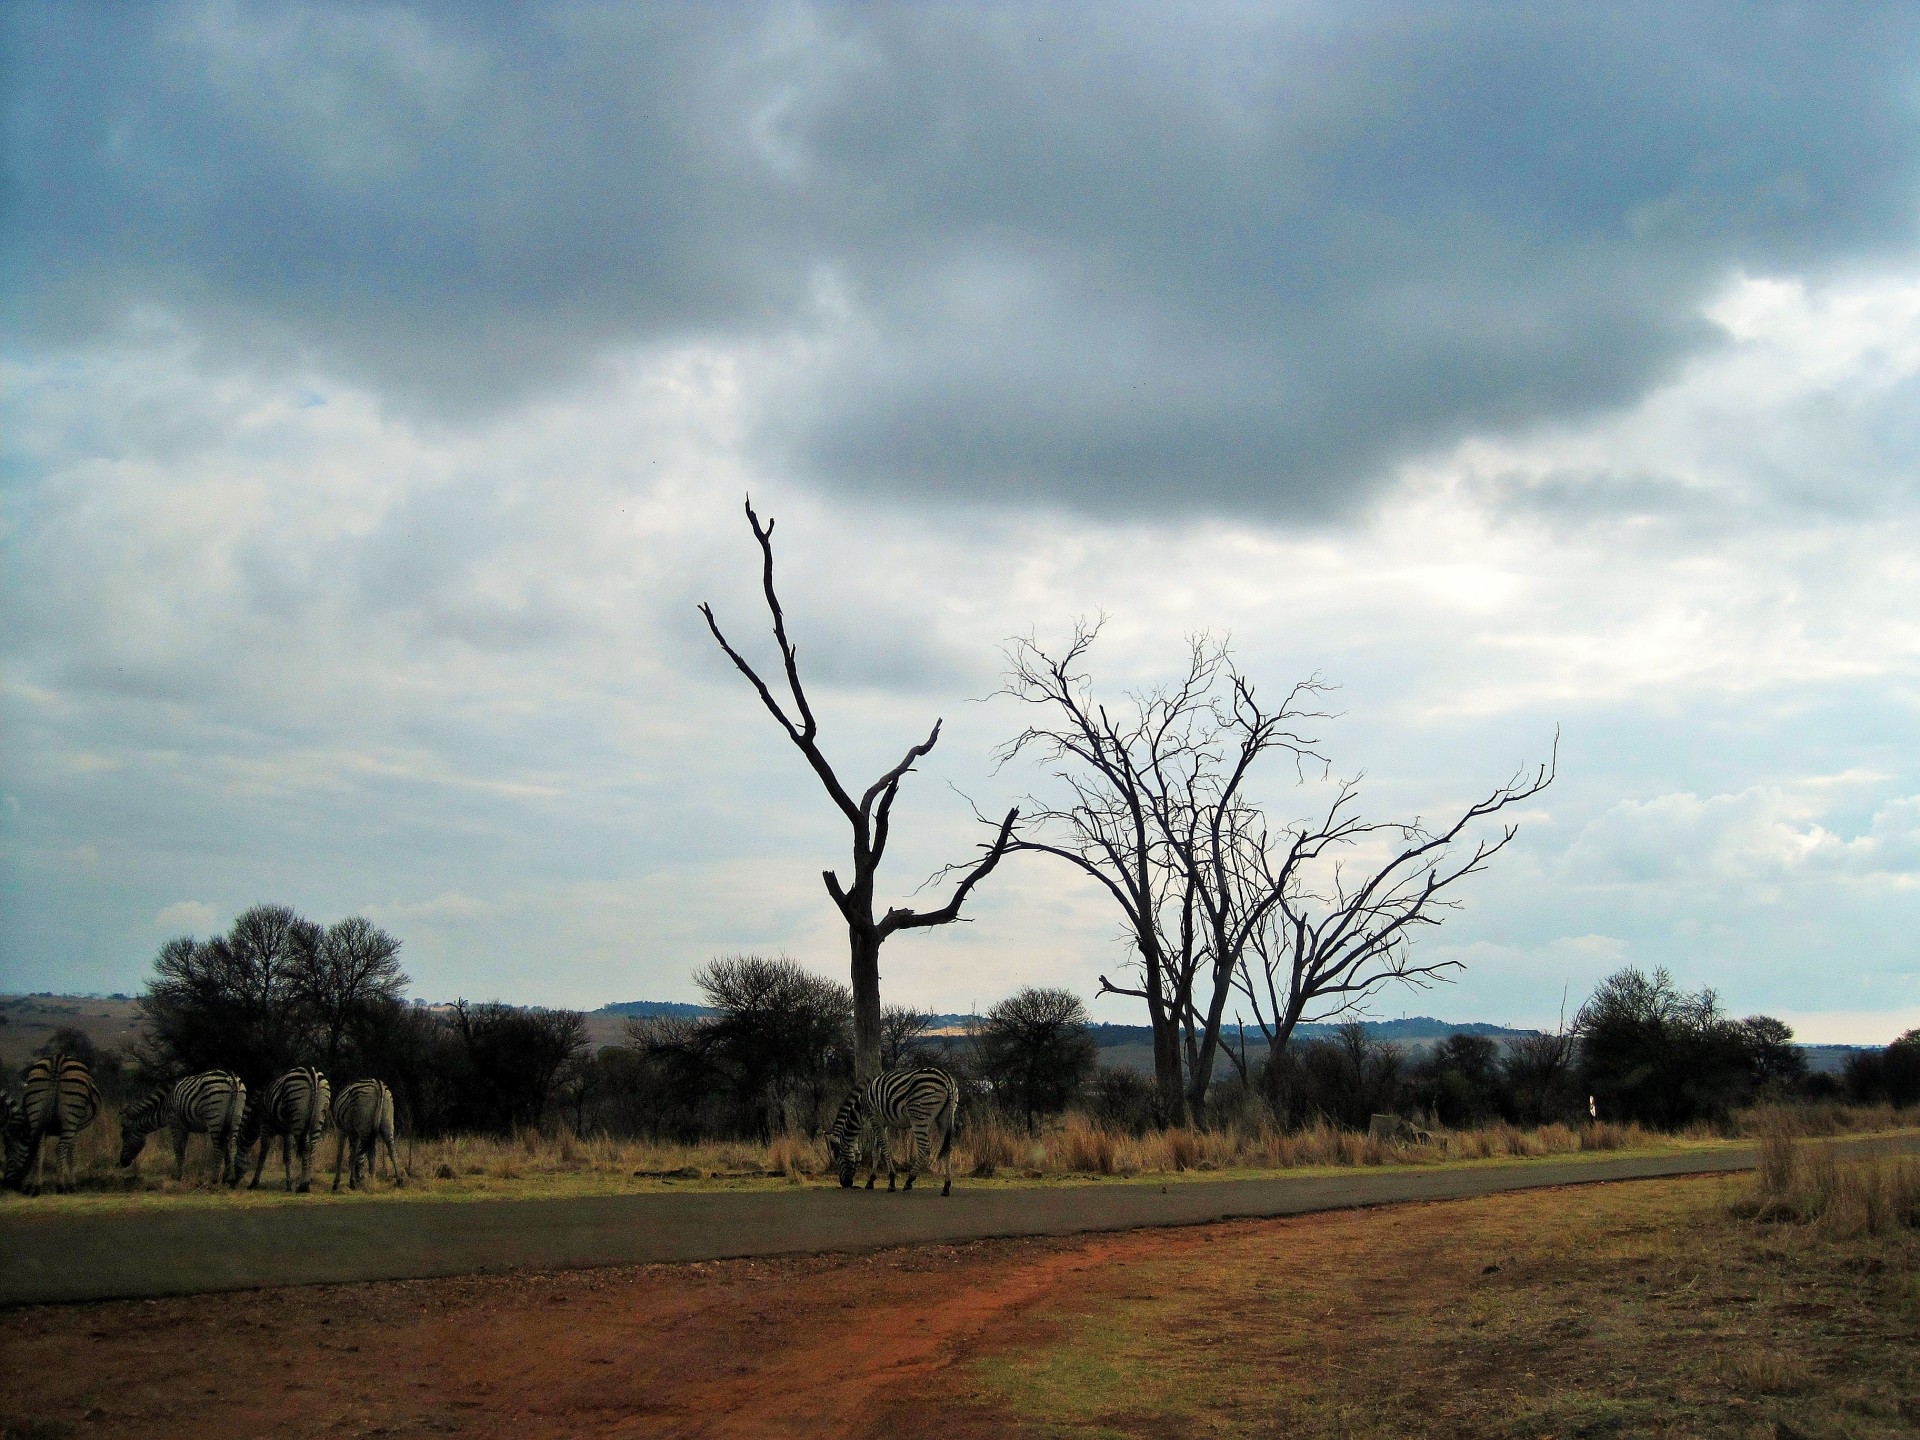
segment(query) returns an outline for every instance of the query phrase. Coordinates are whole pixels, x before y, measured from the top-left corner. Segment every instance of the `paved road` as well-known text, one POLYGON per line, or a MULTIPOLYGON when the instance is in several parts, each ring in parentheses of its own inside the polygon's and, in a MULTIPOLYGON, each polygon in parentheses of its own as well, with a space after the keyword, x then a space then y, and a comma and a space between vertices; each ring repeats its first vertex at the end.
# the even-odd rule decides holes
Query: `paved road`
MULTIPOLYGON (((902 1196, 827 1188, 784 1192, 645 1194, 561 1199, 290 1205, 256 1209, 174 1208, 107 1214, 41 1212, 23 1202, 0 1214, 0 1306, 159 1296, 292 1285, 866 1249, 1013 1235, 1050 1235, 1208 1222, 1415 1201, 1455 1199, 1526 1188, 1752 1169, 1757 1151, 1744 1147, 1643 1157, 1577 1161, 1534 1160, 1464 1169, 1369 1170, 1251 1180, 971 1190, 963 1182, 944 1200, 935 1188, 902 1196)), ((1889 1142, 1850 1142, 1848 1150, 1870 1143, 1920 1155, 1920 1134, 1889 1142)))

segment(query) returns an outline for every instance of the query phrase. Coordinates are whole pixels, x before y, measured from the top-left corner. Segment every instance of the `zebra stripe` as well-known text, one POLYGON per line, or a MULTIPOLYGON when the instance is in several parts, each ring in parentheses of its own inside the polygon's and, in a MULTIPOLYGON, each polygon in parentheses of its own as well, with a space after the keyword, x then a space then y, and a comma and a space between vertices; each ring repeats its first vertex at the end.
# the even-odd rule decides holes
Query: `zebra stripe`
POLYGON ((16 1156, 24 1142, 24 1120, 18 1103, 9 1092, 0 1091, 0 1145, 3 1149, 3 1161, 0 1165, 0 1176, 11 1186, 16 1156))
POLYGON ((332 1119, 338 1133, 333 1189, 339 1190, 343 1156, 351 1149, 350 1190, 359 1188, 363 1171, 371 1178, 377 1171, 377 1143, 384 1143, 394 1184, 401 1186, 405 1183, 394 1153, 394 1110, 391 1092, 384 1083, 376 1079, 363 1079, 344 1087, 333 1100, 332 1119))
POLYGON ((280 1138, 285 1187, 289 1192, 310 1193, 312 1154, 329 1122, 330 1086, 325 1074, 313 1067, 298 1067, 282 1075, 261 1095, 250 1101, 238 1147, 243 1160, 257 1142, 259 1149, 254 1173, 248 1189, 257 1189, 274 1138, 280 1138), (297 1153, 301 1172, 297 1188, 292 1177, 292 1158, 297 1153))
POLYGON ((889 1072, 848 1094, 827 1134, 828 1148, 843 1188, 851 1188, 862 1153, 870 1142, 876 1159, 869 1166, 868 1190, 873 1188, 880 1165, 887 1169, 890 1193, 895 1189, 895 1163, 886 1139, 888 1129, 904 1129, 910 1132, 906 1190, 910 1190, 921 1168, 931 1169, 934 1133, 938 1130, 941 1140, 937 1158, 944 1163, 943 1197, 951 1192, 953 1139, 960 1095, 954 1079, 944 1071, 931 1067, 889 1072))
POLYGON ((40 1146, 48 1135, 56 1136, 59 1173, 55 1190, 62 1193, 74 1189, 73 1147, 76 1136, 96 1118, 102 1106, 101 1094, 85 1062, 77 1057, 61 1054, 32 1060, 23 1071, 25 1087, 16 1117, 9 1124, 5 1184, 33 1195, 40 1192, 44 1157, 40 1146))
POLYGON ((210 1071, 182 1079, 170 1088, 161 1088, 123 1112, 120 1165, 132 1166, 150 1134, 165 1126, 172 1134, 175 1156, 175 1181, 184 1179, 186 1145, 190 1134, 207 1133, 214 1151, 220 1182, 237 1186, 240 1176, 238 1142, 246 1111, 246 1086, 236 1075, 225 1071, 210 1071))

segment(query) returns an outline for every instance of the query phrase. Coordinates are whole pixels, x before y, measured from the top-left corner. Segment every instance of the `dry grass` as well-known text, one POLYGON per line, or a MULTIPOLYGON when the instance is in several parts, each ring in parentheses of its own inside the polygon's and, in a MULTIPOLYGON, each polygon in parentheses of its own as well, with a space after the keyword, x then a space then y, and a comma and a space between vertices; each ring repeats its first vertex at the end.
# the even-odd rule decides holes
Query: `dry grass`
POLYGON ((1720 1133, 1740 1138, 1759 1139, 1782 1133, 1799 1139, 1876 1133, 1920 1126, 1920 1108, 1883 1105, 1850 1105, 1833 1102, 1817 1102, 1803 1104, 1757 1106, 1735 1113, 1720 1133))
POLYGON ((1875 1237, 1920 1229, 1920 1158, 1888 1154, 1870 1154, 1860 1159, 1842 1160, 1831 1143, 1810 1147, 1782 1128, 1762 1137, 1760 1161, 1749 1192, 1736 1207, 1737 1212, 1760 1220, 1805 1225, 1821 1236, 1832 1238, 1875 1237))
MULTIPOLYGON (((1747 1219, 1735 1203, 1750 1182, 1728 1176, 1526 1192, 1448 1204, 1213 1227, 1193 1241, 1077 1272, 1070 1292, 1026 1310, 982 1353, 955 1366, 949 1430, 966 1435, 1342 1437, 1495 1437, 1511 1440, 1585 1436, 1885 1437, 1920 1434, 1920 1233, 1896 1227, 1785 1225, 1747 1219)), ((1829 1193, 1891 1191, 1894 1167, 1866 1163, 1829 1193)), ((1794 1195, 1819 1193, 1818 1151, 1793 1168, 1794 1195)))
POLYGON ((1302 1168, 1434 1164, 1450 1161, 1532 1157, 1658 1147, 1674 1141, 1636 1126, 1605 1123, 1572 1127, 1558 1123, 1532 1129, 1496 1124, 1472 1130, 1435 1132, 1433 1144, 1385 1141, 1323 1124, 1290 1133, 1260 1120, 1244 1121, 1206 1131, 1175 1130, 1138 1136, 1106 1129, 1075 1113, 1031 1136, 991 1118, 971 1125, 959 1145, 965 1166, 975 1175, 991 1176, 1014 1171, 1038 1176, 1177 1174, 1185 1172, 1262 1171, 1302 1168))
MULTIPOLYGON (((1720 1143, 1724 1133, 1709 1128, 1678 1138, 1610 1122, 1525 1129, 1498 1123, 1471 1130, 1435 1132, 1432 1144, 1383 1141, 1323 1124, 1288 1133, 1255 1114, 1207 1131, 1175 1130, 1138 1136, 1104 1127, 1075 1112, 1028 1133, 991 1115, 970 1117, 956 1141, 955 1172, 1000 1181, 1116 1179, 1217 1174, 1257 1174, 1306 1168, 1428 1165, 1720 1143)), ((829 1169, 823 1143, 793 1132, 769 1142, 710 1142, 690 1145, 578 1135, 563 1127, 548 1132, 522 1131, 510 1137, 460 1136, 397 1143, 410 1198, 609 1193, 700 1184, 742 1187, 820 1183, 829 1169)), ((117 1168, 118 1120, 109 1112, 79 1138, 77 1166, 81 1203, 138 1195, 213 1200, 211 1150, 203 1136, 190 1140, 185 1180, 173 1181, 171 1147, 165 1134, 152 1137, 132 1171, 117 1168)), ((1915 1113, 1822 1106, 1749 1112, 1731 1126, 1746 1135, 1859 1134, 1916 1121, 1915 1113)), ((336 1143, 329 1133, 315 1158, 316 1189, 330 1189, 336 1143)), ((277 1144, 266 1164, 257 1203, 282 1194, 277 1144)), ((394 1193, 382 1159, 379 1176, 363 1194, 394 1193)), ((53 1156, 48 1146, 46 1177, 53 1179, 53 1156)))

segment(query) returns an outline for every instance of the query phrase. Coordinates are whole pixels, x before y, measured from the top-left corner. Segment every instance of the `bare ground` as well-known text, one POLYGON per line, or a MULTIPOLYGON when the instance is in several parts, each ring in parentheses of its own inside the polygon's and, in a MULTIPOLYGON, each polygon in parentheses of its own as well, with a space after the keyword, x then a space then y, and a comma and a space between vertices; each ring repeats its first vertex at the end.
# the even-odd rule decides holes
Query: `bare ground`
POLYGON ((1501 1194, 1480 1199, 1089 1237, 986 1240, 875 1253, 361 1284, 18 1309, 0 1314, 0 1411, 8 1437, 223 1436, 886 1436, 933 1430, 945 1436, 1526 1436, 1711 1434, 1771 1439, 1920 1435, 1920 1295, 1913 1244, 1828 1244, 1731 1216, 1727 1202, 1744 1180, 1705 1177, 1501 1194))

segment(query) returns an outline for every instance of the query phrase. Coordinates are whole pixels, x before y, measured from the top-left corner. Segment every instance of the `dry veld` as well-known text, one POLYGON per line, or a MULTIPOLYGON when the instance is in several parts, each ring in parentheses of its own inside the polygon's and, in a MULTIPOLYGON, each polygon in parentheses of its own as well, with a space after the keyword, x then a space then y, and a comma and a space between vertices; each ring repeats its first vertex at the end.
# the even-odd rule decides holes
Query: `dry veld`
MULTIPOLYGON (((1581 1158, 1731 1147, 1786 1124, 1805 1134, 1886 1135, 1914 1125, 1913 1111, 1835 1106, 1745 1112, 1730 1126, 1669 1136, 1627 1125, 1551 1125, 1526 1131, 1505 1125, 1439 1135, 1435 1146, 1389 1143, 1325 1126, 1288 1135, 1264 1124, 1227 1125, 1207 1133, 1174 1131, 1137 1137, 1105 1131, 1074 1114, 1033 1137, 986 1120, 967 1123, 956 1146, 956 1172, 974 1185, 1079 1184, 1234 1178, 1358 1166, 1455 1166, 1533 1157, 1581 1158)), ((599 1136, 581 1139, 562 1129, 550 1135, 528 1131, 509 1139, 459 1137, 399 1143, 408 1183, 395 1190, 384 1168, 360 1195, 425 1200, 550 1197, 706 1188, 774 1188, 830 1182, 823 1145, 800 1136, 778 1136, 771 1144, 717 1143, 683 1146, 599 1136)), ((118 1167, 119 1124, 110 1110, 82 1135, 76 1147, 78 1194, 29 1197, 0 1192, 0 1216, 20 1206, 42 1211, 159 1206, 260 1205, 329 1203, 335 1136, 326 1135, 316 1156, 317 1196, 285 1196, 278 1150, 269 1157, 257 1192, 223 1190, 210 1184, 214 1161, 205 1137, 190 1137, 184 1181, 174 1181, 171 1145, 164 1135, 152 1137, 132 1170, 118 1167)))
POLYGON ((1783 1165, 1777 1150, 1762 1173, 1523 1192, 1467 1201, 1066 1240, 1010 1240, 829 1257, 346 1286, 19 1310, 0 1315, 0 1388, 10 1436, 180 1435, 787 1436, 935 1433, 953 1436, 1896 1436, 1920 1431, 1920 1162, 1822 1166, 1817 1149, 1783 1165))
MULTIPOLYGON (((1381 1142, 1329 1127, 1287 1135, 1261 1126, 1204 1133, 1174 1131, 1138 1137, 1111 1133, 1073 1116, 1035 1137, 989 1122, 970 1125, 956 1144, 955 1171, 976 1186, 1194 1181, 1366 1166, 1449 1166, 1534 1157, 1576 1158, 1731 1148, 1744 1140, 1703 1130, 1677 1138, 1619 1124, 1522 1130, 1504 1126, 1444 1135, 1432 1146, 1381 1142)), ((463 1136, 399 1144, 407 1184, 395 1188, 384 1164, 356 1198, 343 1187, 338 1198, 434 1200, 552 1197, 698 1189, 757 1189, 833 1183, 823 1143, 798 1136, 777 1137, 771 1144, 725 1143, 678 1145, 606 1137, 577 1138, 564 1129, 553 1135, 527 1131, 509 1139, 463 1136)), ((174 1180, 172 1144, 163 1133, 151 1138, 133 1168, 118 1167, 118 1119, 106 1112, 76 1144, 77 1194, 28 1197, 0 1191, 0 1212, 314 1203, 321 1194, 330 1202, 336 1136, 329 1131, 315 1155, 316 1196, 287 1196, 278 1148, 269 1153, 258 1192, 225 1190, 211 1183, 216 1160, 205 1136, 189 1137, 184 1179, 174 1180)), ((1849 1134, 1891 1133, 1911 1118, 1896 1111, 1843 1112, 1849 1134)))

